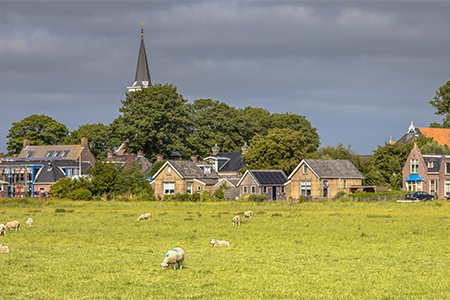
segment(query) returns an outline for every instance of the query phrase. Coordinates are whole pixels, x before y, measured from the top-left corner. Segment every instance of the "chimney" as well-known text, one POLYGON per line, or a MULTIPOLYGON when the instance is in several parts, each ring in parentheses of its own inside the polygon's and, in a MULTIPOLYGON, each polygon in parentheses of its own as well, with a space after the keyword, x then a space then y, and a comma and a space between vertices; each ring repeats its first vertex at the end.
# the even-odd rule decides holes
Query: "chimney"
POLYGON ((30 144, 30 140, 26 139, 23 141, 23 149, 26 149, 30 144))
POLYGON ((139 150, 137 154, 138 157, 143 157, 144 155, 144 154, 142 150, 139 150))
POLYGON ((113 153, 110 149, 107 154, 107 158, 111 158, 113 155, 113 153))
POLYGON ((198 156, 193 156, 195 155, 191 156, 191 160, 195 162, 197 162, 197 160, 198 156))
POLYGON ((83 149, 88 149, 88 139, 84 137, 85 138, 81 138, 81 147, 85 148, 83 149))
POLYGON ((216 146, 218 145, 216 143, 214 147, 212 147, 212 155, 217 155, 220 151, 220 147, 216 146))
POLYGON ((157 157, 157 161, 162 161, 163 160, 163 156, 162 155, 158 155, 157 157))
POLYGON ((242 153, 242 154, 246 154, 248 150, 249 146, 245 143, 246 144, 241 147, 242 153))
POLYGON ((2 152, 0 152, 0 158, 4 158, 4 153, 2 152))

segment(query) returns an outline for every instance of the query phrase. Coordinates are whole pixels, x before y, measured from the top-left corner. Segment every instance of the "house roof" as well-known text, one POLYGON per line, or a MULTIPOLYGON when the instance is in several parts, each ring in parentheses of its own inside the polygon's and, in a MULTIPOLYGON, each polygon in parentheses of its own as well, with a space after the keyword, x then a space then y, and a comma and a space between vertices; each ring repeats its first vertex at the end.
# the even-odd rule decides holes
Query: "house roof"
POLYGON ((307 164, 310 169, 320 178, 345 178, 360 179, 364 179, 364 177, 360 171, 348 160, 311 160, 302 160, 295 170, 290 174, 289 179, 297 172, 302 165, 307 164))
POLYGON ((243 176, 242 177, 237 185, 240 185, 243 179, 248 175, 252 177, 258 185, 284 185, 288 180, 287 176, 286 175, 283 170, 247 170, 243 176))
POLYGON ((151 170, 152 164, 148 159, 143 156, 134 154, 126 154, 122 155, 113 155, 110 157, 108 157, 104 160, 119 163, 123 163, 123 167, 126 169, 130 169, 134 161, 137 165, 141 164, 142 166, 142 172, 145 174, 149 172, 151 170))
POLYGON ((220 177, 212 167, 206 162, 201 161, 199 162, 195 162, 191 160, 168 160, 156 173, 153 178, 156 178, 163 169, 169 164, 174 170, 181 178, 188 179, 200 179, 198 180, 207 179, 219 179, 220 177), (204 171, 205 167, 209 167, 209 173, 204 171))
POLYGON ((206 160, 211 159, 215 160, 222 159, 228 159, 228 161, 217 171, 222 172, 236 172, 246 166, 247 166, 247 162, 246 164, 242 159, 242 155, 243 156, 242 152, 218 152, 217 154, 213 154, 206 158, 204 159, 206 160))
POLYGON ((431 137, 441 145, 446 145, 450 147, 450 129, 446 128, 433 128, 415 127, 412 122, 408 129, 407 133, 403 136, 397 141, 401 143, 406 144, 414 141, 416 137, 426 136, 430 138, 431 137))
POLYGON ((22 149, 18 157, 18 158, 23 159, 29 158, 32 159, 42 159, 49 158, 69 160, 77 160, 82 152, 83 149, 81 145, 38 145, 40 146, 32 145, 28 145, 26 148, 22 149))
POLYGON ((433 172, 438 173, 441 165, 442 160, 442 156, 432 155, 424 155, 423 158, 425 163, 428 168, 427 172, 433 172), (432 162, 432 168, 428 167, 430 162, 431 164, 432 162))

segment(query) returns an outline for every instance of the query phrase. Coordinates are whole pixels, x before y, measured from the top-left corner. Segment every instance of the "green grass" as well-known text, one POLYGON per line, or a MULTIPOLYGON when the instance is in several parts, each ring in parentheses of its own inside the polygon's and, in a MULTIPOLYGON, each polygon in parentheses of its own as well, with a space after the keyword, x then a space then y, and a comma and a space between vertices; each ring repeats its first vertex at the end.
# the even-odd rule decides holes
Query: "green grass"
POLYGON ((21 221, 22 231, 8 231, 6 236, 0 236, 0 242, 10 247, 11 253, 0 255, 0 299, 242 299, 450 299, 450 203, 444 202, 410 203, 309 203, 299 204, 277 203, 249 203, 71 202, 67 201, 39 202, 30 201, 17 206, 6 202, 0 207, 0 223, 16 220, 21 221), (182 270, 161 270, 160 264, 166 252, 175 247, 182 247, 187 255, 182 270), (212 238, 229 240, 231 248, 212 248, 209 243, 212 238), (135 221, 144 212, 152 213, 151 221, 135 221), (241 217, 241 226, 232 226, 232 217, 238 213, 241 217), (253 210, 253 220, 243 219, 244 210, 253 210), (27 228, 25 222, 31 216, 35 222, 34 228, 27 228))

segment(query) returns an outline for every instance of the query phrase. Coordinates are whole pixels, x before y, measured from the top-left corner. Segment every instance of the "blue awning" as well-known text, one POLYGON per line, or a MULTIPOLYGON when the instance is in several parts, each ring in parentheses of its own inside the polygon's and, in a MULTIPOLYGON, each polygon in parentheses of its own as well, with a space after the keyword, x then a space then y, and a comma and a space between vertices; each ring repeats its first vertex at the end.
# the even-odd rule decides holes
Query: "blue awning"
POLYGON ((417 175, 410 174, 406 180, 407 182, 412 181, 416 182, 421 181, 422 181, 424 180, 420 177, 421 176, 417 174, 417 175))

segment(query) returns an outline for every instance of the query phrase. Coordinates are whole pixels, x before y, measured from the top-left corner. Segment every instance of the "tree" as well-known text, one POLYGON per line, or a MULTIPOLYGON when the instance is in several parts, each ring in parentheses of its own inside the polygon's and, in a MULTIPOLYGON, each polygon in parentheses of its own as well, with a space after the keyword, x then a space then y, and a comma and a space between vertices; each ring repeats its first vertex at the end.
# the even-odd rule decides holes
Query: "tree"
POLYGON ((128 149, 135 153, 141 149, 145 155, 149 160, 154 160, 157 154, 161 154, 167 157, 171 157, 174 151, 178 151, 182 156, 186 156, 187 140, 191 129, 189 116, 185 105, 187 101, 177 92, 177 88, 168 84, 164 85, 156 84, 138 91, 127 93, 126 99, 122 101, 123 106, 119 110, 123 115, 119 117, 114 126, 115 134, 123 140, 129 139, 128 149))
POLYGON ((342 143, 338 143, 337 147, 329 146, 320 147, 318 151, 314 152, 310 157, 314 159, 333 160, 350 160, 355 166, 360 163, 360 159, 359 155, 355 151, 351 149, 351 145, 344 147, 342 143))
POLYGON ((301 160, 301 159, 305 157, 307 145, 304 136, 299 132, 289 128, 275 128, 270 130, 266 136, 258 134, 251 140, 251 146, 248 151, 242 158, 249 165, 240 172, 242 172, 248 169, 282 169, 288 175, 292 172, 301 160))
POLYGON ((188 144, 189 143, 191 151, 190 155, 198 155, 201 157, 205 157, 211 154, 211 147, 217 144, 220 145, 222 151, 227 152, 239 151, 239 149, 244 143, 244 139, 239 132, 238 122, 235 122, 239 112, 234 108, 224 103, 210 99, 198 99, 191 104, 187 104, 192 124, 192 129, 188 144))
POLYGON ((103 159, 107 156, 107 152, 118 146, 114 141, 111 136, 111 130, 110 126, 98 122, 97 124, 87 124, 78 126, 78 129, 73 131, 67 136, 64 141, 67 144, 79 144, 82 137, 88 138, 89 148, 91 152, 97 160, 103 159))
POLYGON ((450 148, 446 145, 442 145, 438 143, 438 142, 434 140, 420 147, 421 154, 427 154, 446 155, 450 155, 450 148))
POLYGON ((429 101, 432 106, 438 110, 434 113, 437 115, 444 115, 443 124, 436 123, 432 123, 433 128, 450 128, 450 80, 449 80, 437 90, 433 99, 429 101))
POLYGON ((115 183, 116 183, 116 179, 123 165, 120 164, 104 162, 105 161, 99 161, 92 166, 88 168, 87 173, 91 177, 91 181, 93 186, 92 194, 96 195, 100 195, 109 194, 113 192, 115 183))
POLYGON ((320 138, 317 133, 317 129, 313 127, 306 117, 291 113, 283 113, 281 114, 272 114, 270 120, 270 128, 289 128, 296 131, 300 132, 303 136, 307 145, 305 149, 307 153, 312 153, 316 152, 319 147, 320 143, 320 138))
POLYGON ((9 139, 7 148, 8 152, 5 156, 12 156, 20 153, 23 147, 23 141, 26 139, 30 140, 30 145, 54 145, 61 144, 69 132, 66 126, 58 122, 52 118, 44 115, 32 115, 18 122, 14 122, 11 127, 7 136, 9 139))

